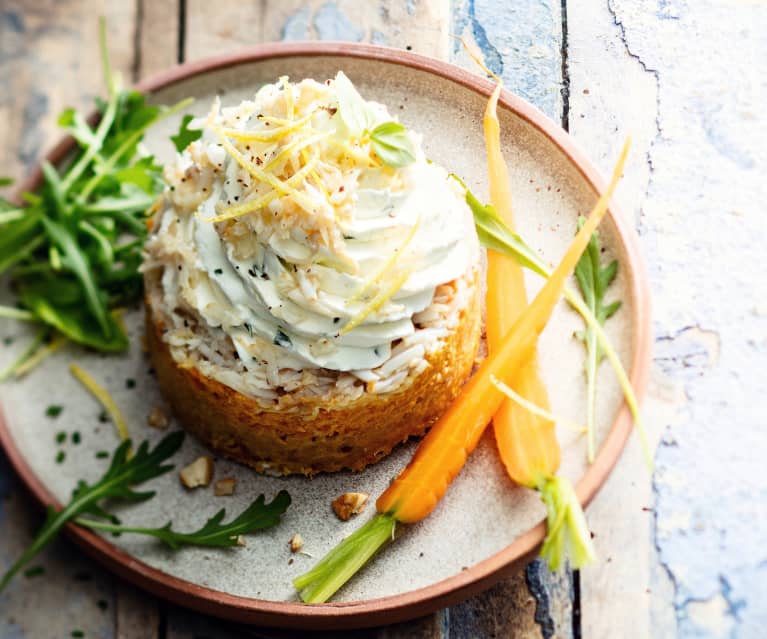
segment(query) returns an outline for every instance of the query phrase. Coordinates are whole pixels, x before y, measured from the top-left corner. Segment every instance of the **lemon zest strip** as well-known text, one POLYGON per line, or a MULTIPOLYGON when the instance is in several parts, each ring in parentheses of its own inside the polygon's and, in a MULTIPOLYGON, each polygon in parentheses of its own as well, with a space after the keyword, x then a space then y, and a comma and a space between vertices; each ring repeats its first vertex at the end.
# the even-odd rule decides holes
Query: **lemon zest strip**
POLYGON ((519 394, 506 384, 495 376, 491 376, 490 379, 494 386, 507 397, 531 413, 548 421, 555 423, 575 432, 582 434, 587 432, 587 428, 566 418, 559 417, 547 410, 528 400, 519 394))
MULTIPOLYGON (((280 193, 276 190, 272 190, 258 197, 224 209, 219 215, 209 218, 205 217, 198 211, 194 214, 200 219, 207 222, 214 223, 236 218, 268 205, 271 201, 280 196, 280 193)), ((317 163, 319 158, 316 156, 310 158, 308 163, 284 182, 289 186, 293 186, 304 181, 313 168, 317 163)))
POLYGON ((304 194, 293 188, 271 174, 261 169, 253 163, 248 160, 227 138, 223 129, 217 126, 214 130, 218 135, 224 148, 244 170, 248 171, 252 176, 262 182, 268 184, 284 195, 290 196, 303 208, 310 214, 314 214, 315 205, 304 194))
POLYGON ((344 335, 358 326, 373 313, 380 309, 387 301, 393 297, 411 275, 412 269, 409 268, 395 277, 387 288, 380 292, 355 316, 342 328, 338 335, 344 335))
POLYGON ((123 441, 129 439, 129 434, 126 421, 121 411, 109 393, 101 386, 84 370, 75 363, 71 363, 69 367, 72 375, 93 395, 106 411, 109 415, 115 426, 119 436, 123 441))
MULTIPOLYGON (((298 129, 304 128, 309 122, 315 113, 311 112, 299 120, 281 120, 287 124, 269 131, 246 131, 225 127, 219 127, 226 136, 243 141, 260 141, 264 142, 279 139, 292 132, 298 129)), ((261 120, 271 121, 272 118, 262 117, 261 120)))
POLYGON ((58 333, 49 343, 36 350, 30 357, 16 368, 14 372, 14 377, 18 379, 22 377, 30 372, 49 356, 61 349, 68 341, 66 337, 58 333))
POLYGON ((382 266, 349 298, 348 302, 353 302, 357 300, 369 290, 374 284, 378 282, 385 273, 390 270, 412 240, 417 231, 420 226, 421 216, 419 213, 407 236, 403 242, 392 254, 382 266))

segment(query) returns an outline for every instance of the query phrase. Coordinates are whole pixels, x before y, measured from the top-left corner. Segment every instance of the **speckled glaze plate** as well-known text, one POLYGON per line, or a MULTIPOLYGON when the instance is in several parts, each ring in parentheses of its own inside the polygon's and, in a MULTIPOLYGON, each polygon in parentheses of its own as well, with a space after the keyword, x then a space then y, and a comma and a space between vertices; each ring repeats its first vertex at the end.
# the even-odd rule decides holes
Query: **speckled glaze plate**
MULTIPOLYGON (((174 472, 152 482, 158 497, 120 512, 123 521, 162 526, 170 516, 179 530, 192 529, 223 505, 231 514, 242 509, 260 492, 270 497, 286 488, 294 500, 279 526, 249 538, 247 547, 227 550, 187 549, 173 554, 154 540, 127 535, 115 539, 72 527, 68 533, 83 549, 120 575, 155 594, 191 608, 240 621, 285 627, 332 628, 376 625, 411 618, 458 601, 493 584, 534 556, 544 536, 543 508, 534 493, 512 485, 499 463, 492 434, 488 432, 443 500, 428 520, 408 528, 328 604, 308 607, 298 602, 290 582, 374 513, 372 507, 354 521, 340 522, 331 511, 330 500, 348 490, 379 494, 413 454, 415 443, 400 446, 390 457, 363 472, 325 475, 312 479, 263 477, 224 459, 216 460, 215 477, 237 477, 236 495, 215 498, 211 488, 185 492, 174 472), (290 554, 288 540, 298 531, 310 556, 290 554)), ((407 126, 422 134, 427 155, 462 177, 481 198, 487 193, 481 117, 493 84, 455 66, 405 52, 362 44, 270 44, 231 55, 177 67, 140 85, 154 102, 169 104, 189 95, 197 99, 190 112, 204 114, 217 94, 226 103, 237 103, 279 76, 329 78, 342 68, 364 96, 387 104, 407 126)), ((162 433, 145 425, 149 411, 162 401, 141 347, 142 313, 138 308, 127 314, 132 349, 124 355, 102 356, 70 345, 23 380, 0 387, 3 420, 0 437, 13 464, 38 501, 56 505, 67 499, 79 478, 94 480, 106 465, 95 453, 113 449, 118 441, 110 423, 99 423, 100 408, 67 372, 68 363, 76 361, 103 382, 126 413, 134 440, 158 441, 162 433), (81 444, 56 445, 55 432, 81 432, 81 444), (65 406, 56 420, 44 415, 49 403, 65 406), (67 454, 63 464, 54 462, 59 449, 67 454)), ((501 97, 502 144, 511 172, 520 233, 552 264, 558 260, 573 235, 577 216, 588 212, 603 181, 564 131, 524 101, 506 92, 501 97)), ((638 392, 645 386, 649 355, 649 317, 647 282, 631 221, 614 207, 601 232, 608 251, 621 265, 612 293, 623 300, 623 307, 607 327, 638 392)), ((598 414, 599 451, 595 464, 586 467, 584 441, 568 430, 559 433, 563 448, 562 472, 576 483, 579 498, 586 504, 605 481, 631 432, 630 420, 611 370, 605 365, 600 372, 598 414)), ((571 336, 581 325, 579 318, 562 303, 542 337, 540 361, 555 413, 584 421, 583 347, 571 336)), ((173 157, 168 135, 177 128, 180 117, 151 129, 145 144, 163 161, 173 157)), ((0 352, 0 365, 14 357, 24 344, 28 327, 3 320, 0 335, 17 338, 0 352)), ((206 451, 189 436, 175 461, 179 467, 206 451)), ((54 150, 50 159, 59 160, 68 148, 66 141, 54 150)), ((532 275, 527 282, 533 292, 541 281, 532 275)), ((23 188, 33 187, 40 175, 34 175, 23 188)))

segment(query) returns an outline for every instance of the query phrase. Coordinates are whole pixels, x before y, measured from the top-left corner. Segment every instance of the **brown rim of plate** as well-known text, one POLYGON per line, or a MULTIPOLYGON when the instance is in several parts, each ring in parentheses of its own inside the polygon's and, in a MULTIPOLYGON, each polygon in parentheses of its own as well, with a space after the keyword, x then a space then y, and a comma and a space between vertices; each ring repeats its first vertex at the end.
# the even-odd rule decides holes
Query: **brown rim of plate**
MULTIPOLYGON (((417 590, 370 600, 309 605, 296 602, 276 602, 233 595, 203 587, 157 570, 110 544, 107 539, 73 524, 67 526, 68 535, 88 554, 122 577, 156 595, 188 608, 235 621, 290 628, 333 629, 383 625, 413 618, 456 603, 488 588, 523 565, 535 555, 545 536, 545 525, 543 521, 516 539, 503 550, 456 575, 417 590)), ((176 66, 138 84, 138 90, 148 93, 193 76, 219 69, 272 58, 338 56, 364 59, 403 66, 434 74, 463 86, 488 98, 495 84, 455 65, 417 54, 380 46, 334 42, 264 43, 236 52, 176 66)), ((636 330, 633 335, 634 356, 629 376, 640 399, 648 381, 651 347, 650 302, 646 268, 639 249, 638 237, 629 220, 615 204, 611 204, 609 214, 624 247, 633 277, 628 282, 636 302, 636 330)), ((605 189, 606 183, 567 133, 537 109, 516 95, 503 90, 499 103, 542 133, 563 152, 598 194, 605 189)), ((616 463, 633 429, 630 413, 624 402, 594 461, 576 486, 576 493, 584 507, 592 500, 616 463)), ((13 466, 37 500, 46 506, 61 507, 22 457, 0 413, 0 440, 13 466)), ((72 138, 65 138, 48 154, 47 159, 55 165, 73 145, 72 138)), ((39 166, 22 185, 19 191, 32 190, 42 181, 39 166)))

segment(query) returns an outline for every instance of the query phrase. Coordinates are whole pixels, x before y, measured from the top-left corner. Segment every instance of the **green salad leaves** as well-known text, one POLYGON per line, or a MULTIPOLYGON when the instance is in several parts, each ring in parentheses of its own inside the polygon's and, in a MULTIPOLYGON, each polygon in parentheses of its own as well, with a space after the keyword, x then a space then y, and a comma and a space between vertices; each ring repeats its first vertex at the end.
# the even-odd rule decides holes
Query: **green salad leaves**
POLYGON ((161 169, 140 147, 145 131, 155 123, 187 106, 191 101, 185 100, 169 108, 147 104, 142 93, 122 88, 119 75, 111 71, 106 51, 105 28, 102 20, 101 29, 102 60, 108 91, 107 100, 96 100, 99 118, 96 124, 89 123, 84 116, 73 109, 67 109, 59 116, 59 126, 74 138, 77 147, 72 157, 56 168, 46 161, 41 164, 43 183, 38 193, 24 193, 24 206, 16 206, 0 198, 0 274, 10 273, 21 303, 35 318, 75 342, 103 351, 121 351, 128 347, 127 337, 111 310, 138 300, 143 286, 139 270, 143 241, 146 235, 146 213, 162 190, 161 169))
POLYGON ((102 477, 93 484, 80 481, 70 500, 60 512, 49 508, 45 522, 32 543, 0 579, 0 592, 4 589, 14 576, 51 542, 66 524, 73 521, 81 526, 116 533, 134 533, 156 537, 175 550, 187 545, 228 547, 238 545, 241 535, 274 526, 291 503, 288 492, 282 491, 267 505, 263 494, 230 523, 222 523, 226 514, 224 508, 212 517, 197 531, 186 533, 174 531, 170 522, 161 528, 146 528, 123 526, 117 518, 105 509, 104 501, 140 502, 152 498, 155 491, 138 491, 135 486, 167 473, 175 467, 166 462, 180 449, 185 433, 178 431, 168 435, 152 449, 145 440, 131 457, 131 440, 124 440, 113 454, 110 465, 102 477))

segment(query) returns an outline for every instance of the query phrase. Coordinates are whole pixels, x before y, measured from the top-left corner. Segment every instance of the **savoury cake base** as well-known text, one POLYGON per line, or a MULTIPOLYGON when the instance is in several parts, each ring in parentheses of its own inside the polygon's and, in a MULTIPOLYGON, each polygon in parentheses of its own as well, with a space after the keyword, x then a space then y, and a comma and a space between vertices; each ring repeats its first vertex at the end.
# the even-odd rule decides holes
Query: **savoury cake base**
POLYGON ((164 327, 159 315, 153 312, 148 296, 146 312, 147 346, 161 391, 183 428, 217 453, 263 472, 282 475, 295 474, 311 475, 348 469, 358 471, 388 455, 395 446, 414 436, 421 436, 450 405, 473 368, 481 334, 481 308, 479 274, 477 270, 465 277, 469 280, 468 304, 459 311, 458 325, 443 340, 439 348, 424 356, 429 365, 419 374, 412 375, 395 390, 387 393, 364 392, 360 397, 330 404, 321 397, 304 397, 288 410, 269 409, 261 402, 201 373, 196 367, 182 367, 174 360, 167 344, 162 338, 164 327))

